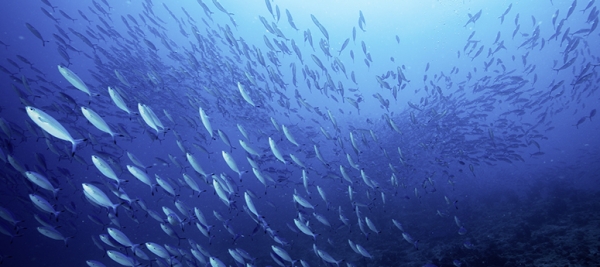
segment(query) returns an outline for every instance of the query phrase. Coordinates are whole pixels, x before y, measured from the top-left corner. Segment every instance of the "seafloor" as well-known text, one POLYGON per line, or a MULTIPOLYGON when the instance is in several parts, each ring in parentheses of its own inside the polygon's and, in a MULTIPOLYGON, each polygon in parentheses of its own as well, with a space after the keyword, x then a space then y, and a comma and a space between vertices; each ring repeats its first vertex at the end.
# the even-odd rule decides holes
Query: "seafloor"
POLYGON ((462 244, 432 240, 428 250, 413 250, 409 255, 425 262, 414 262, 414 267, 430 263, 440 267, 447 266, 455 266, 452 261, 457 259, 461 261, 461 266, 600 266, 600 193, 574 189, 564 184, 534 185, 523 198, 511 192, 498 192, 487 198, 479 198, 478 206, 471 206, 469 211, 472 215, 469 222, 471 228, 467 236, 474 246, 469 250, 462 244))

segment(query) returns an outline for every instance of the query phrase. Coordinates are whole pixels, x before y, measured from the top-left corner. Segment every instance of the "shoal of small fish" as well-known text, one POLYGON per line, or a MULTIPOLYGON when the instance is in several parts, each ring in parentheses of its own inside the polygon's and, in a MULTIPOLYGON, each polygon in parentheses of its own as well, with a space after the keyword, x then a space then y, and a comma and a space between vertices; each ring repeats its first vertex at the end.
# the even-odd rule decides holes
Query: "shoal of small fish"
MULTIPOLYGON (((598 9, 595 1, 556 5, 554 16, 543 21, 519 11, 511 2, 503 13, 482 10, 464 15, 465 22, 456 28, 468 34, 464 46, 451 53, 457 61, 470 63, 439 71, 434 61, 407 68, 399 58, 382 59, 371 55, 367 41, 360 34, 369 30, 366 14, 357 9, 357 25, 348 25, 349 37, 331 31, 312 13, 310 25, 296 24, 292 11, 272 0, 265 0, 266 13, 258 15, 264 33, 259 43, 244 40, 237 31, 236 15, 226 9, 235 3, 198 0, 200 13, 192 14, 175 4, 144 0, 140 10, 116 16, 108 0, 91 1, 89 7, 73 15, 47 0, 39 3, 44 23, 54 23, 56 32, 37 31, 40 21, 29 21, 23 26, 41 42, 40 47, 61 57, 53 73, 44 72, 23 55, 8 56, 0 70, 14 81, 9 85, 22 114, 0 118, 3 192, 14 196, 27 210, 20 210, 16 204, 3 203, 0 207, 0 231, 11 243, 30 231, 68 245, 92 241, 89 250, 97 250, 108 257, 89 258, 87 266, 121 265, 126 266, 382 266, 391 249, 416 252, 429 249, 428 229, 414 221, 437 220, 455 232, 457 242, 467 250, 474 250, 476 241, 469 236, 469 221, 460 219, 461 184, 472 179, 485 179, 483 167, 521 165, 545 156, 546 135, 558 127, 581 132, 595 122, 596 109, 586 99, 598 99, 598 9), (551 119, 568 110, 576 116, 572 125, 556 125, 551 119), (554 57, 552 66, 535 65, 537 57, 554 57), (498 29, 494 39, 479 38, 479 31, 498 29), (93 236, 79 236, 76 229, 93 226, 93 236), (83 57, 95 65, 90 69, 74 62, 83 57), (189 43, 174 42, 169 36, 175 31, 189 43), (25 227, 25 221, 36 221, 36 228, 25 227), (480 28, 481 19, 494 25, 480 28), (36 148, 34 153, 21 150, 26 146, 36 148), (366 110, 360 106, 375 106, 377 110, 366 110), (159 10, 171 16, 155 15, 159 10)), ((435 266, 430 259, 417 259, 424 266, 435 266)), ((459 258, 440 264, 461 266, 459 258)), ((402 43, 402 33, 394 34, 396 45, 402 43)))

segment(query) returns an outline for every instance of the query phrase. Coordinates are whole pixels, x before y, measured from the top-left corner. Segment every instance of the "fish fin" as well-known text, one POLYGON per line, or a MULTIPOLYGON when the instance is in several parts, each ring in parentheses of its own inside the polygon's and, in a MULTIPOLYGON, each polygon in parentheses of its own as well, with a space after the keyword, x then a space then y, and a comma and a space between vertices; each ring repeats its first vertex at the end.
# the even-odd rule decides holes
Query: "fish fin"
POLYGON ((77 145, 86 141, 88 139, 75 139, 74 141, 73 139, 72 146, 72 157, 75 153, 75 152, 77 145))
POLYGON ((74 238, 74 236, 72 236, 64 238, 64 242, 66 247, 68 247, 68 240, 74 238))
POLYGON ((55 188, 53 191, 54 198, 57 199, 58 196, 57 195, 58 192, 62 190, 62 188, 55 188))

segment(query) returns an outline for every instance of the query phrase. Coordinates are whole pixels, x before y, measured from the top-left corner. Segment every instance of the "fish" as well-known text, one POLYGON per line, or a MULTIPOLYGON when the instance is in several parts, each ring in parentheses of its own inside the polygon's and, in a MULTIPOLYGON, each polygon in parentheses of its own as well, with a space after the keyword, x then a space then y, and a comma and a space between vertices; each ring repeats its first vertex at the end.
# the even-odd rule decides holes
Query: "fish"
POLYGON ((132 112, 130 110, 122 97, 116 89, 109 86, 108 89, 109 94, 112 100, 118 108, 124 111, 128 114, 132 114, 132 112))
POLYGON ((144 169, 152 167, 153 166, 150 166, 143 164, 139 158, 138 158, 132 153, 128 151, 126 153, 128 157, 131 161, 132 162, 137 166, 144 169))
POLYGON ((217 179, 213 179, 212 183, 215 190, 215 191, 221 200, 229 207, 235 202, 230 199, 230 196, 228 192, 224 190, 224 189, 221 185, 217 179))
POLYGON ((352 240, 348 239, 348 243, 351 248, 355 253, 360 254, 361 254, 359 250, 358 252, 358 250, 355 243, 352 240))
POLYGON ((150 187, 152 195, 154 194, 156 184, 153 183, 145 172, 134 166, 130 165, 126 165, 127 168, 131 175, 132 175, 140 181, 150 187))
POLYGON ((36 172, 31 171, 27 171, 24 173, 28 180, 42 188, 52 192, 55 199, 57 198, 57 193, 61 190, 63 189, 59 188, 55 188, 49 180, 44 176, 43 175, 36 172))
POLYGON ((154 112, 150 106, 143 104, 142 103, 143 108, 143 112, 146 114, 140 114, 144 116, 142 117, 147 117, 147 119, 152 121, 153 125, 154 125, 161 130, 165 130, 165 128, 163 124, 156 114, 154 112))
POLYGON ((245 260, 241 254, 236 250, 232 249, 228 249, 229 254, 233 257, 235 261, 243 265, 245 265, 245 260))
POLYGON ((565 20, 569 20, 568 19, 573 13, 577 5, 577 0, 574 0, 570 6, 568 11, 565 20))
POLYGON ((322 215, 315 212, 313 212, 313 216, 321 223, 326 226, 331 227, 331 225, 325 216, 322 215))
POLYGON ((54 6, 48 1, 50 0, 42 0, 42 4, 43 3, 52 8, 54 13, 56 6, 54 6))
POLYGON ((129 87, 131 87, 131 85, 125 76, 123 76, 116 68, 114 71, 115 75, 119 81, 120 81, 125 85, 129 87))
POLYGON ((314 145, 313 146, 315 153, 316 156, 324 165, 329 166, 329 163, 326 162, 321 154, 319 149, 318 148, 316 144, 314 145))
POLYGON ((68 141, 72 144, 71 155, 72 157, 75 153, 76 147, 80 144, 86 140, 84 139, 77 139, 73 138, 69 132, 64 128, 61 123, 48 114, 41 110, 31 106, 26 106, 26 111, 28 115, 32 121, 46 132, 51 135, 61 140, 68 141))
POLYGON ((575 123, 574 127, 575 125, 578 130, 578 126, 585 122, 588 118, 589 117, 582 117, 582 118, 578 120, 576 124, 575 123))
POLYGON ((105 265, 98 261, 92 260, 86 260, 86 264, 90 267, 105 267, 105 265))
POLYGON ((462 227, 463 226, 461 222, 457 216, 454 216, 454 218, 455 222, 458 227, 462 227))
POLYGON ((31 33, 35 36, 42 41, 43 46, 45 46, 45 43, 50 42, 43 39, 45 38, 43 38, 38 30, 30 24, 29 23, 25 23, 26 26, 31 33))
POLYGON ((83 107, 82 105, 81 110, 85 118, 100 131, 107 133, 112 137, 114 143, 116 144, 115 134, 110 127, 102 117, 90 108, 88 107, 83 107))
POLYGON ((364 26, 366 23, 364 16, 361 9, 360 11, 359 9, 359 18, 358 22, 359 26, 364 33, 365 31, 364 26))
POLYGON ((62 16, 74 22, 75 22, 76 19, 74 19, 71 17, 66 13, 62 10, 59 10, 59 14, 60 12, 62 16))
POLYGON ((317 189, 319 194, 323 200, 326 204, 329 210, 329 202, 327 200, 326 194, 324 189, 321 189, 323 188, 317 185, 317 189))
POLYGON ((77 89, 85 93, 89 96, 93 96, 92 95, 86 84, 81 80, 79 76, 65 66, 61 65, 57 65, 59 71, 64 78, 73 86, 77 89))
POLYGON ((273 154, 277 159, 285 164, 287 164, 286 160, 284 159, 282 154, 274 140, 270 137, 269 138, 269 145, 273 154))
POLYGON ((164 259, 168 259, 171 257, 169 253, 165 248, 160 245, 156 243, 150 242, 149 242, 144 243, 144 244, 148 250, 157 256, 164 259))
POLYGON ((175 191, 174 187, 166 180, 162 178, 157 174, 155 174, 155 178, 157 182, 158 185, 162 188, 168 193, 172 196, 176 197, 179 196, 175 191))
POLYGON ((361 45, 363 53, 366 55, 367 53, 366 43, 363 41, 361 41, 361 45))
POLYGON ((274 17, 274 15, 271 3, 269 2, 272 0, 265 0, 265 2, 267 9, 272 16, 274 17))
MULTIPOLYGON (((286 14, 288 21, 288 22, 292 28, 296 30, 297 31, 299 30, 296 26, 294 22, 291 14, 287 8, 286 10, 286 14)), ((267 2, 271 0, 266 0, 267 2)))
POLYGON ((207 116, 204 110, 200 106, 199 111, 200 117, 203 124, 205 128, 208 132, 212 139, 213 138, 214 140, 213 132, 211 124, 209 120, 210 117, 207 116))
POLYGON ((316 241, 317 234, 314 234, 311 229, 297 218, 295 218, 294 221, 295 224, 300 231, 305 234, 313 237, 314 241, 316 241))
POLYGON ((229 13, 219 2, 218 0, 212 0, 213 3, 217 8, 218 9, 229 16, 235 15, 233 13, 229 13))
POLYGON ((284 134, 288 140, 289 141, 293 144, 297 146, 298 147, 300 146, 296 141, 295 139, 287 127, 286 127, 283 123, 281 127, 284 133, 284 134))
POLYGON ((47 200, 40 196, 35 194, 29 194, 29 197, 32 202, 35 206, 41 210, 51 214, 58 220, 58 215, 62 213, 62 211, 59 211, 55 210, 54 205, 50 204, 47 200))
POLYGON ((557 73, 562 70, 566 69, 573 65, 576 59, 576 57, 574 57, 571 59, 560 67, 561 68, 553 69, 558 72, 557 73))
POLYGON ((402 235, 402 236, 407 242, 411 244, 418 250, 418 244, 419 240, 415 240, 408 234, 403 232, 402 235))
POLYGON ((213 12, 200 0, 198 1, 197 1, 201 6, 202 7, 204 12, 205 12, 205 15, 211 19, 212 21, 212 19, 211 15, 215 12, 213 12))
POLYGON ((16 224, 19 224, 23 222, 23 220, 18 220, 11 211, 4 207, 0 206, 0 218, 4 219, 5 220, 15 227, 19 226, 16 224))
POLYGON ((158 125, 155 122, 150 112, 144 104, 140 103, 138 103, 138 111, 140 115, 141 115, 143 120, 149 127, 153 129, 158 133, 159 133, 158 125))
POLYGON ((109 227, 108 226, 107 231, 112 238, 122 245, 130 249, 135 252, 140 244, 135 244, 121 231, 115 228, 109 227))
POLYGON ((505 17, 510 11, 512 7, 512 2, 508 7, 499 18, 501 19, 501 25, 503 22, 505 17))
MULTIPOLYGON (((210 258, 209 256, 209 262, 211 266, 212 267, 224 267, 228 266, 226 265, 219 259, 211 256, 210 258)), ((268 0, 267 0, 265 1, 270 1, 268 0)))
POLYGON ((315 208, 311 203, 302 197, 296 194, 293 194, 293 198, 294 202, 295 202, 306 208, 312 209, 314 210, 315 208))
POLYGON ((198 193, 198 197, 200 194, 201 193, 205 191, 203 190, 201 190, 197 182, 190 176, 185 173, 183 173, 183 177, 185 182, 193 191, 198 193))
POLYGON ((159 51, 158 50, 156 46, 149 40, 147 39, 143 39, 144 42, 148 48, 155 52, 159 51))
POLYGON ((359 244, 356 244, 356 248, 361 255, 367 258, 373 259, 373 256, 363 247, 359 244))
POLYGON ((304 31, 304 40, 305 42, 308 41, 310 45, 313 50, 314 51, 312 35, 310 31, 310 29, 306 29, 308 30, 304 31))
POLYGON ((358 155, 362 152, 358 149, 358 147, 354 138, 354 136, 352 132, 350 132, 350 138, 352 146, 356 154, 358 155))
POLYGON ((228 136, 224 132, 219 129, 218 128, 217 132, 220 138, 223 142, 223 143, 229 147, 230 147, 230 151, 232 151, 233 147, 232 148, 231 143, 228 136))
POLYGON ((254 107, 256 107, 252 99, 246 91, 243 86, 239 81, 237 84, 240 93, 245 101, 254 107))
POLYGON ((318 250, 317 248, 317 255, 326 262, 333 264, 334 264, 339 267, 339 263, 343 261, 341 260, 336 260, 326 252, 321 250, 318 250))
POLYGON ((244 193, 244 197, 246 204, 251 212, 257 217, 261 217, 258 212, 253 202, 251 197, 248 193, 247 191, 245 192, 244 193))
POLYGON ((357 170, 361 170, 359 165, 355 163, 351 156, 347 153, 346 152, 346 157, 348 162, 350 166, 357 170))
POLYGON ((365 217, 365 222, 366 222, 369 229, 378 234, 381 233, 376 227, 372 221, 367 217, 365 217))
MULTIPOLYGON (((267 22, 265 18, 261 16, 259 16, 260 21, 262 22, 264 27, 266 28, 268 32, 273 33, 275 33, 275 31, 268 22, 267 22)), ((266 36, 262 36, 265 38, 266 40, 266 36)))
POLYGON ((322 62, 316 55, 312 54, 311 53, 311 57, 315 63, 321 70, 326 71, 326 69, 322 62))
POLYGON ((401 231, 404 232, 404 230, 402 224, 397 221, 394 219, 392 219, 393 224, 401 231))
POLYGON ((313 22, 319 29, 325 37, 327 41, 328 39, 329 41, 329 36, 327 31, 318 20, 313 14, 311 14, 311 18, 313 22))
POLYGON ((349 175, 348 174, 343 166, 344 165, 340 165, 339 170, 340 168, 340 173, 341 173, 343 178, 347 181, 352 184, 353 182, 349 175))
POLYGON ((289 155, 293 162, 297 164, 300 167, 304 169, 306 169, 306 167, 302 161, 296 156, 294 154, 290 153, 289 155))
POLYGON ((186 158, 187 160, 195 171, 200 174, 204 177, 207 177, 208 175, 201 166, 200 164, 193 155, 188 152, 187 154, 186 152, 186 158))
POLYGON ((68 240, 72 238, 73 237, 64 237, 64 235, 59 232, 59 231, 52 227, 42 226, 37 227, 37 229, 41 234, 52 239, 57 240, 64 241, 66 247, 68 247, 68 240))
POLYGON ((481 54, 484 48, 484 46, 480 46, 479 50, 477 51, 475 55, 471 58, 472 60, 472 61, 481 54))
POLYGON ((266 187, 267 187, 267 182, 265 178, 262 174, 258 168, 254 167, 252 167, 252 170, 256 178, 266 187))
POLYGON ((238 122, 237 127, 238 129, 243 136, 248 140, 249 140, 248 134, 244 127, 240 124, 238 122))
POLYGON ((106 254, 114 261, 124 266, 128 266, 133 267, 140 265, 139 264, 135 259, 128 256, 120 252, 113 250, 106 250, 106 254))
POLYGON ((239 142, 243 149, 247 152, 252 155, 259 156, 260 158, 260 155, 255 149, 248 145, 245 141, 240 139, 239 142))
POLYGON ((82 183, 82 187, 84 192, 84 194, 88 199, 92 201, 96 204, 105 208, 110 209, 116 214, 117 214, 117 208, 123 203, 113 203, 104 192, 94 185, 89 183, 82 183))
POLYGON ((291 258, 287 251, 286 252, 283 248, 273 245, 271 247, 274 252, 284 260, 292 263, 292 266, 296 261, 291 258))
POLYGON ((342 45, 339 51, 338 50, 339 54, 340 56, 341 54, 341 52, 345 49, 349 42, 350 38, 347 38, 342 45))
POLYGON ((466 27, 469 23, 473 23, 473 24, 480 18, 482 11, 481 9, 480 11, 478 11, 475 15, 471 15, 470 13, 468 14, 469 18, 469 19, 465 25, 463 26, 466 27))
POLYGON ((241 182, 242 179, 242 174, 245 172, 240 171, 234 159, 230 154, 225 151, 222 151, 222 154, 223 158, 230 169, 237 173, 239 176, 241 182))
POLYGON ((302 174, 301 179, 302 177, 303 184, 308 195, 310 195, 310 192, 308 186, 308 178, 307 174, 306 169, 302 169, 302 174))

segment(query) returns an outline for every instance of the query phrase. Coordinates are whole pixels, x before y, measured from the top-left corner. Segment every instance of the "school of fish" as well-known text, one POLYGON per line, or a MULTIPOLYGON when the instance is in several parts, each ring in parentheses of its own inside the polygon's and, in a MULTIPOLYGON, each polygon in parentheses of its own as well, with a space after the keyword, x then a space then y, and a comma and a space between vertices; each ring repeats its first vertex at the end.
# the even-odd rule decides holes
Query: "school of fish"
MULTIPOLYGON (((139 10, 116 11, 109 1, 85 0, 87 7, 72 15, 52 0, 41 0, 36 12, 44 14, 39 21, 28 21, 22 28, 42 50, 59 56, 50 73, 42 71, 34 58, 10 54, 0 66, 1 74, 14 81, 3 89, 20 108, 12 116, 0 112, 0 148, 2 193, 5 197, 0 205, 0 232, 12 243, 37 230, 41 237, 61 241, 72 250, 72 244, 87 246, 87 266, 387 266, 391 261, 402 267, 409 254, 428 250, 434 241, 427 236, 429 221, 436 221, 454 231, 456 241, 466 249, 473 249, 469 220, 459 220, 461 203, 468 200, 460 192, 460 185, 472 179, 486 179, 480 170, 488 166, 512 166, 544 158, 548 136, 557 126, 580 132, 595 122, 596 110, 587 99, 598 100, 600 53, 597 49, 599 12, 596 1, 559 5, 546 0, 557 12, 543 23, 509 4, 503 13, 485 10, 464 14, 464 22, 456 26, 467 37, 463 46, 448 53, 463 65, 441 70, 434 61, 406 67, 399 56, 378 57, 360 33, 369 31, 368 13, 356 9, 357 24, 347 26, 345 35, 328 29, 324 19, 310 13, 310 24, 302 25, 289 9, 274 0, 265 0, 255 27, 262 27, 256 40, 244 40, 237 29, 236 15, 227 10, 235 1, 199 0, 192 2, 200 12, 190 12, 176 3, 142 0, 139 10), (569 112, 573 125, 556 125, 552 118, 569 112), (539 56, 555 59, 547 66, 534 64, 539 56), (481 31, 497 31, 493 39, 479 37, 481 31), (38 31, 40 24, 53 24, 54 31, 38 31), (174 42, 171 35, 179 35, 188 42, 174 42)), ((403 42, 402 33, 392 33, 393 46, 403 42)), ((428 259, 420 258, 421 266, 434 266, 428 259)), ((444 264, 461 266, 460 257, 444 264)), ((18 261, 2 254, 0 262, 18 261)), ((9 52, 13 45, 0 41, 9 52)))

